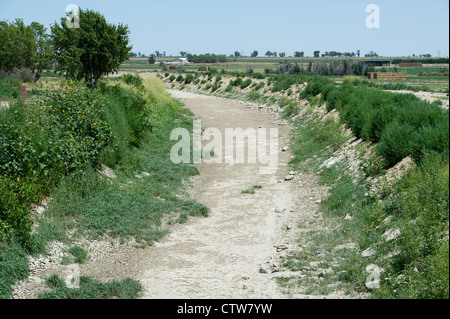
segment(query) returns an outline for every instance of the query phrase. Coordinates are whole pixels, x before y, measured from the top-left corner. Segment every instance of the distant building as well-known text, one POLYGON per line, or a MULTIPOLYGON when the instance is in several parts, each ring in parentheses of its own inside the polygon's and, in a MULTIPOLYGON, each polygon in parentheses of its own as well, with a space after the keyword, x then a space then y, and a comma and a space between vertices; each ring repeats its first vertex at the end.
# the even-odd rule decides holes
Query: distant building
POLYGON ((388 67, 392 64, 391 63, 389 60, 365 60, 364 62, 364 66, 366 67, 370 64, 371 64, 376 67, 388 67))
POLYGON ((186 58, 177 58, 172 62, 175 63, 189 63, 188 59, 186 58))

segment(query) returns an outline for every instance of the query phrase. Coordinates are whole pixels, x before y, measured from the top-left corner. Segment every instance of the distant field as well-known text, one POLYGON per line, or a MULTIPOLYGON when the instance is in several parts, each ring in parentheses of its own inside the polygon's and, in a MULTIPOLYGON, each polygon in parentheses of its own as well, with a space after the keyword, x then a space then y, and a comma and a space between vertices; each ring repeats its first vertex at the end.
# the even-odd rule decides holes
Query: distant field
MULTIPOLYGON (((328 62, 344 60, 347 58, 310 58, 312 57, 298 58, 289 57, 283 58, 273 58, 261 57, 253 58, 244 57, 240 58, 230 58, 230 62, 214 64, 182 64, 185 71, 190 72, 197 71, 200 66, 208 66, 220 72, 223 70, 231 72, 245 72, 247 67, 251 65, 255 72, 264 73, 266 68, 275 68, 281 63, 287 61, 294 63, 304 63, 305 69, 310 62, 328 62)), ((433 73, 440 71, 442 67, 448 68, 450 64, 424 64, 425 67, 401 68, 397 65, 393 65, 388 68, 388 72, 394 72, 395 68, 398 72, 402 71, 407 74, 406 80, 386 81, 379 81, 379 83, 389 84, 402 83, 412 88, 434 92, 441 92, 448 91, 449 85, 449 76, 418 76, 419 72, 427 70, 433 73)), ((176 58, 159 58, 157 62, 153 65, 148 64, 148 58, 133 58, 123 63, 120 68, 120 71, 128 72, 151 71, 160 71, 159 62, 163 62, 167 63, 172 61, 176 58)), ((379 57, 377 58, 365 58, 352 58, 352 60, 360 61, 369 60, 392 60, 392 58, 379 57)), ((342 77, 329 77, 339 82, 342 77)), ((176 66, 182 65, 180 64, 173 64, 176 66)))
MULTIPOLYGON (((241 58, 230 58, 228 63, 210 64, 190 64, 184 65, 185 69, 189 71, 198 69, 201 66, 205 65, 210 66, 219 70, 223 69, 233 71, 237 70, 244 71, 247 65, 252 65, 257 72, 263 72, 265 68, 269 68, 274 67, 283 62, 300 63, 307 64, 311 62, 326 62, 341 61, 348 58, 310 58, 312 57, 299 58, 289 57, 283 58, 275 57, 277 58, 257 57, 255 58, 243 57, 241 58)), ((121 65, 121 71, 130 70, 159 70, 159 62, 163 62, 168 63, 172 62, 175 58, 171 58, 158 58, 158 62, 153 65, 148 65, 148 58, 132 58, 121 65)), ((397 64, 397 70, 403 70, 409 75, 416 75, 426 67, 430 69, 431 72, 438 72, 441 67, 448 67, 448 64, 442 64, 434 65, 426 65, 422 68, 399 68, 397 64)), ((380 57, 374 58, 357 58, 350 58, 355 61, 374 60, 391 60, 394 58, 384 58, 380 57)), ((392 65, 389 69, 389 71, 393 71, 396 65, 392 65)))

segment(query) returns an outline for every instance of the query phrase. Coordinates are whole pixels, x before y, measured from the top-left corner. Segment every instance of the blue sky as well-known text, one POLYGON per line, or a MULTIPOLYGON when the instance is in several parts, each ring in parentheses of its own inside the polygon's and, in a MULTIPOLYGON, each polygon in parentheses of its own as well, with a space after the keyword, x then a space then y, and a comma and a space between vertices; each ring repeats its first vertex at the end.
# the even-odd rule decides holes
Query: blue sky
POLYGON ((72 3, 81 7, 101 12, 111 24, 122 23, 128 25, 133 52, 152 53, 156 50, 166 51, 168 55, 179 55, 180 50, 196 54, 208 52, 231 55, 235 50, 248 55, 256 49, 262 57, 267 50, 281 52, 286 52, 289 57, 295 51, 304 51, 306 56, 312 56, 314 50, 327 51, 355 52, 359 49, 363 55, 372 50, 383 56, 407 56, 428 53, 435 57, 440 50, 441 56, 449 56, 449 0, 347 0, 343 1, 329 0, 176 0, 169 1, 111 0, 42 0, 38 1, 0 0, 0 20, 12 21, 16 18, 22 18, 27 25, 34 20, 47 26, 65 16, 65 7, 72 3), (380 7, 380 28, 366 28, 366 6, 374 3, 380 7))

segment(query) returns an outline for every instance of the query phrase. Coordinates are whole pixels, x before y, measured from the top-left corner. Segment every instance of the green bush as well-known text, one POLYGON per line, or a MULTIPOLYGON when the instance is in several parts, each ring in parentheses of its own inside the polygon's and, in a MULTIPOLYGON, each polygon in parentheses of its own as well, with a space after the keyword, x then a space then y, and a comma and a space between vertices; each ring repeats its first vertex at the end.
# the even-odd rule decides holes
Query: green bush
POLYGON ((380 155, 382 155, 386 163, 389 167, 394 165, 412 153, 413 147, 413 143, 418 139, 418 134, 414 127, 409 124, 403 123, 393 122, 387 126, 381 135, 380 142, 377 149, 380 155))
POLYGON ((130 74, 126 74, 122 76, 124 83, 135 86, 137 88, 142 89, 143 87, 143 80, 137 73, 134 75, 130 74))
POLYGON ((20 95, 19 89, 20 85, 24 82, 19 78, 3 78, 5 79, 0 79, 0 97, 5 98, 16 98, 20 95))
POLYGON ((250 79, 246 79, 240 86, 241 89, 245 89, 246 88, 252 84, 252 80, 250 79))
POLYGON ((191 74, 187 74, 184 80, 185 85, 186 84, 189 84, 194 81, 194 76, 191 74))
POLYGON ((7 299, 11 297, 12 291, 12 286, 16 280, 24 280, 28 275, 29 269, 26 251, 20 244, 14 241, 4 241, 0 239, 0 299, 7 299))
POLYGON ((438 155, 427 155, 418 167, 410 170, 395 186, 395 205, 394 216, 401 231, 401 235, 395 244, 398 252, 390 261, 386 276, 383 282, 384 287, 375 293, 375 297, 404 298, 429 298, 449 299, 449 243, 448 239, 449 209, 448 157, 444 160, 438 155), (394 279, 403 276, 404 280, 400 281, 394 279))
POLYGON ((242 78, 239 77, 234 80, 231 80, 229 85, 232 87, 239 87, 243 85, 243 81, 242 78))
POLYGON ((394 165, 405 156, 412 155, 416 161, 420 161, 426 154, 431 152, 438 153, 444 156, 448 154, 449 144, 449 116, 448 110, 444 110, 438 103, 430 103, 421 100, 412 94, 398 94, 382 91, 372 87, 371 82, 345 79, 341 87, 336 87, 323 79, 312 79, 301 93, 301 97, 312 101, 314 97, 321 93, 323 98, 326 102, 328 111, 335 109, 339 111, 342 120, 353 132, 355 136, 360 137, 367 141, 378 143, 377 151, 384 159, 387 167, 394 165))
POLYGON ((398 115, 398 110, 391 104, 381 106, 378 110, 376 110, 374 114, 371 122, 368 127, 369 127, 369 131, 366 138, 375 142, 379 141, 383 132, 387 125, 395 121, 398 115))

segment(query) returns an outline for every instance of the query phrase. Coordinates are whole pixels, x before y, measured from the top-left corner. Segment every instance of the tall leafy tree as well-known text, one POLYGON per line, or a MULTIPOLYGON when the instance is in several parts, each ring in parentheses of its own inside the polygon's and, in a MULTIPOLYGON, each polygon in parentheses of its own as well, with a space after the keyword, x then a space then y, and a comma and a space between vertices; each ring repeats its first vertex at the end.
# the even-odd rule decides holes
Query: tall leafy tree
POLYGON ((25 25, 22 19, 16 19, 14 23, 9 23, 5 21, 0 22, 0 69, 7 71, 11 71, 15 68, 26 67, 30 67, 33 63, 34 58, 32 53, 35 51, 35 47, 33 31, 30 27, 25 25))
POLYGON ((103 15, 98 12, 80 9, 79 14, 79 28, 69 28, 66 24, 66 19, 62 17, 60 25, 56 23, 51 26, 52 34, 52 42, 55 50, 56 66, 56 70, 60 71, 65 73, 66 77, 79 80, 84 78, 88 82, 90 87, 95 86, 97 82, 101 77, 119 70, 120 65, 130 57, 129 34, 128 26, 122 24, 114 25, 108 23, 103 15))
POLYGON ((43 70, 49 66, 50 66, 53 60, 53 54, 54 52, 51 43, 49 34, 46 33, 46 29, 43 25, 33 21, 30 25, 34 33, 35 45, 35 57, 34 62, 31 68, 35 75, 35 82, 39 79, 43 70))
POLYGON ((33 22, 28 26, 20 19, 16 19, 14 23, 9 23, 5 21, 0 22, 0 69, 10 73, 15 69, 26 68, 32 71, 34 75, 34 81, 38 80, 43 69, 51 65, 53 52, 49 38, 49 36, 46 32, 46 28, 37 22, 33 22))

